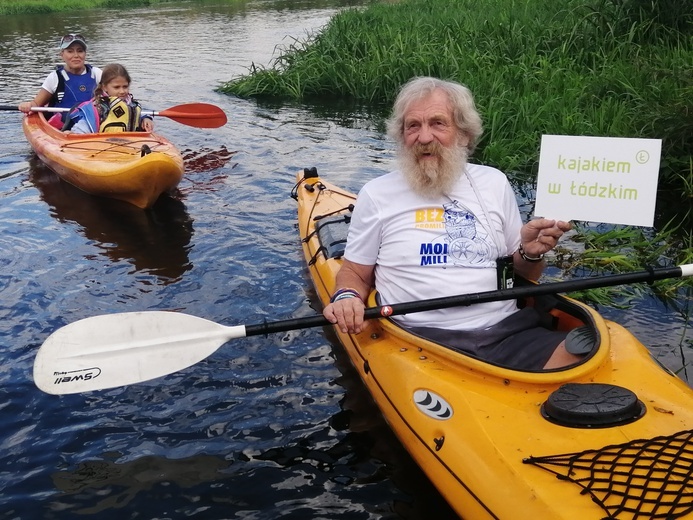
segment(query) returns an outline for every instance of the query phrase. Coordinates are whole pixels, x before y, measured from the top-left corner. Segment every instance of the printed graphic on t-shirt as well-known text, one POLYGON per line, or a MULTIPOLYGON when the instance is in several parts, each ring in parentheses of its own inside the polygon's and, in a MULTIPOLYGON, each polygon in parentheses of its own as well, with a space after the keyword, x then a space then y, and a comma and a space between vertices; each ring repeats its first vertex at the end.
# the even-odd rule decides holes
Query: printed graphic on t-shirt
POLYGON ((416 211, 416 228, 441 229, 442 234, 430 242, 421 243, 419 253, 421 266, 434 265, 447 265, 478 268, 485 267, 492 267, 494 259, 491 254, 493 247, 487 232, 472 211, 457 201, 453 201, 440 208, 433 208, 416 211))

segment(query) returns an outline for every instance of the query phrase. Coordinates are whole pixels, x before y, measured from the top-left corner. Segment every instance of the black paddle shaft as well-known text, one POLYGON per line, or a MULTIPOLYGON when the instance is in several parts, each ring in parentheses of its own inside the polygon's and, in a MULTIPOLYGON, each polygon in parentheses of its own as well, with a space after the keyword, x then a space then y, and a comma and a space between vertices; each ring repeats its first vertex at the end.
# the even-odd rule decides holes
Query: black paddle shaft
MULTIPOLYGON (((635 272, 572 280, 552 283, 531 285, 506 289, 460 295, 374 307, 365 309, 365 319, 372 319, 396 315, 484 303, 575 291, 644 282, 651 283, 657 280, 682 277, 682 267, 670 267, 635 272)), ((246 337, 330 325, 332 325, 322 314, 309 317, 285 320, 245 326, 246 337)))

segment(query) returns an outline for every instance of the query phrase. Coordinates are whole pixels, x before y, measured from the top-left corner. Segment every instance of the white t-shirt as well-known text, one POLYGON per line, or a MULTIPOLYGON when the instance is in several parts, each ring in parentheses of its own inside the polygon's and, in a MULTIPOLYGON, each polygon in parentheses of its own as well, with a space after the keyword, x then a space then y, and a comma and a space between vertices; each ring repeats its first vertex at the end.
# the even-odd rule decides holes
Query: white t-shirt
MULTIPOLYGON (((522 222, 515 195, 505 175, 497 169, 468 163, 466 175, 462 175, 450 194, 435 201, 427 200, 413 193, 403 175, 397 171, 379 177, 367 183, 359 192, 352 218, 344 257, 350 261, 365 265, 375 265, 375 285, 381 296, 383 304, 393 304, 497 289, 496 259, 513 253, 519 247, 522 222), (484 205, 480 203, 467 176, 471 177, 484 205)), ((402 325, 416 327, 434 327, 453 330, 470 330, 488 327, 517 311, 516 301, 503 301, 408 314, 395 317, 402 325)))
MULTIPOLYGON (((41 88, 47 91, 52 94, 54 94, 58 86, 58 72, 54 69, 46 78, 42 84, 41 88)), ((92 74, 95 79, 97 86, 101 79, 102 71, 100 68, 92 66, 92 74)), ((83 74, 87 74, 87 68, 85 67, 83 74)), ((68 80, 67 74, 65 74, 65 79, 68 80)))

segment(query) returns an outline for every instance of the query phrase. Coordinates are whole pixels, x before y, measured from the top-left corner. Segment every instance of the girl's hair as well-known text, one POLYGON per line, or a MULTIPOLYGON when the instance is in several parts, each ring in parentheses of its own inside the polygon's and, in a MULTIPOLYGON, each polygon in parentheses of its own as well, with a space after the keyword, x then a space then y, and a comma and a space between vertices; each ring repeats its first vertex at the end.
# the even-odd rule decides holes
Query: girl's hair
POLYGON ((103 67, 102 72, 101 79, 95 90, 94 96, 95 98, 95 102, 98 103, 105 97, 107 97, 103 89, 103 87, 115 79, 119 77, 125 78, 130 85, 131 81, 131 77, 123 65, 113 63, 115 64, 109 64, 103 67))

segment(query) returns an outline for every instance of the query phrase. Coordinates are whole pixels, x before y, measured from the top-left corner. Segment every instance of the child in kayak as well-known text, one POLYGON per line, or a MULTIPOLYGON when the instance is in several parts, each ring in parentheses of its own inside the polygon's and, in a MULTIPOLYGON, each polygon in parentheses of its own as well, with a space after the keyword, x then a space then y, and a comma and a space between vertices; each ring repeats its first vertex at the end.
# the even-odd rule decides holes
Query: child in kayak
MULTIPOLYGON (((90 99, 101 78, 101 69, 90 65, 86 63, 87 46, 85 38, 80 34, 67 34, 62 37, 59 47, 60 56, 65 64, 59 65, 45 79, 39 91, 33 99, 19 104, 17 109, 28 114, 33 107, 41 107, 45 105, 58 108, 71 108, 76 104, 90 99)), ((58 113, 49 118, 49 122, 58 129, 62 128, 66 118, 64 113, 58 113)))
POLYGON ((151 116, 143 115, 141 106, 132 96, 129 91, 131 79, 125 67, 119 64, 110 64, 103 67, 101 79, 94 93, 94 98, 75 107, 69 114, 63 130, 69 133, 103 133, 110 132, 143 131, 149 132, 153 131, 153 121, 151 116))

